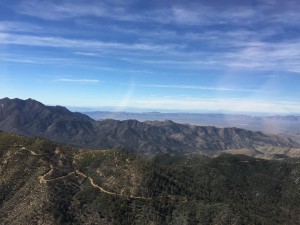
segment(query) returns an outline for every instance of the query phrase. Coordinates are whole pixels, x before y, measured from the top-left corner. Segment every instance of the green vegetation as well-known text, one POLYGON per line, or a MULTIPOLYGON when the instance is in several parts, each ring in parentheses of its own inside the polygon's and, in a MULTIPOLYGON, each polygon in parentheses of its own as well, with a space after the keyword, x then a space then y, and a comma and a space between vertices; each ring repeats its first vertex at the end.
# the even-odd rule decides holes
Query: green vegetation
POLYGON ((29 138, 0 132, 1 165, 0 170, 3 180, 0 186, 1 211, 4 212, 0 219, 5 224, 35 224, 133 224, 142 225, 155 224, 218 225, 222 224, 257 225, 277 225, 285 224, 296 225, 300 224, 300 159, 289 159, 277 161, 258 159, 242 155, 233 155, 225 154, 215 158, 210 158, 199 156, 187 157, 181 156, 159 155, 151 159, 146 159, 122 149, 112 150, 96 150, 78 149, 62 146, 40 138, 29 138), (23 205, 27 207, 17 207, 23 205))
MULTIPOLYGON (((300 176, 300 165, 298 160, 288 161, 270 161, 257 159, 242 155, 231 155, 225 154, 213 159, 201 157, 177 157, 165 155, 156 156, 152 161, 147 161, 121 150, 106 154, 93 154, 94 157, 85 157, 81 162, 91 174, 98 168, 105 170, 106 165, 110 165, 113 161, 111 157, 115 155, 121 162, 125 162, 128 157, 132 159, 132 163, 141 175, 139 194, 146 199, 125 198, 121 196, 116 196, 104 199, 105 194, 97 192, 92 188, 84 190, 84 198, 81 190, 78 194, 80 201, 88 200, 84 204, 93 205, 92 209, 96 209, 103 216, 116 224, 241 224, 283 224, 289 222, 289 224, 299 224, 300 218, 300 184, 297 180, 300 176), (103 201, 107 207, 103 207, 103 201)), ((127 175, 115 171, 114 176, 117 180, 121 180, 127 175)), ((97 181, 101 184, 105 185, 102 179, 97 181)))

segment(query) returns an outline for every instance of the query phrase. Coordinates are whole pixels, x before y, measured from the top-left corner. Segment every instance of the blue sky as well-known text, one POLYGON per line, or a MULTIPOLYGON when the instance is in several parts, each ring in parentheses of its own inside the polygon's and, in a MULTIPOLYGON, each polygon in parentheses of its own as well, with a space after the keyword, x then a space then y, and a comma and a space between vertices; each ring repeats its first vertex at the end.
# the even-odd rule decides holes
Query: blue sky
POLYGON ((255 113, 253 112, 280 113, 300 113, 300 1, 252 0, 244 1, 236 0, 184 1, 168 0, 164 1, 108 0, 0 0, 0 97, 21 98, 33 98, 46 104, 98 108, 112 106, 117 110, 127 110, 131 107, 141 108, 145 110, 162 110, 197 112, 214 112, 225 111, 255 113))

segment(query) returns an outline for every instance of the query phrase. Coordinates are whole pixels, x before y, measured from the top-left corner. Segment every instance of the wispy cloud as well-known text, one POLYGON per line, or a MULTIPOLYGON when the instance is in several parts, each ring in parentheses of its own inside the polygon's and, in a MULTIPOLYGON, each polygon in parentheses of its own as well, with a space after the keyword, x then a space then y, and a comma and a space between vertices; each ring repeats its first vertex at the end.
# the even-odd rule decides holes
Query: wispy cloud
POLYGON ((245 89, 235 88, 217 87, 200 86, 190 85, 170 85, 152 84, 136 84, 136 86, 158 88, 166 88, 183 89, 187 89, 200 90, 217 91, 223 91, 240 92, 263 92, 260 90, 245 89))
POLYGON ((11 63, 16 63, 35 64, 41 64, 39 65, 46 64, 55 64, 55 65, 59 64, 63 64, 65 65, 69 63, 69 64, 75 62, 70 60, 72 59, 60 57, 43 57, 41 61, 41 57, 37 56, 27 55, 29 54, 13 53, 3 52, 1 53, 0 54, 0 61, 11 63))
POLYGON ((42 64, 45 63, 37 60, 25 59, 9 58, 0 58, 0 61, 9 62, 15 63, 19 63, 34 64, 42 64))
POLYGON ((78 49, 97 49, 98 51, 102 49, 109 49, 107 50, 115 49, 124 50, 131 51, 129 50, 150 51, 158 51, 158 52, 170 49, 176 48, 179 46, 171 45, 160 45, 144 43, 133 43, 109 42, 97 41, 99 40, 70 39, 58 37, 46 36, 20 35, 11 34, 7 33, 0 33, 0 44, 4 44, 25 45, 29 46, 50 47, 58 47, 78 49))
POLYGON ((4 21, 0 21, 0 31, 3 32, 39 32, 41 31, 41 27, 37 25, 30 23, 20 22, 4 21))
POLYGON ((85 84, 95 84, 102 83, 102 81, 95 79, 76 79, 64 78, 60 78, 53 81, 62 82, 76 83, 85 84))
POLYGON ((295 71, 299 72, 300 50, 300 40, 294 40, 289 42, 273 43, 261 42, 244 44, 244 47, 239 50, 233 52, 229 52, 225 54, 225 64, 230 67, 245 69, 265 69, 269 70, 274 69, 284 71, 295 71))
POLYGON ((281 1, 275 1, 271 2, 266 0, 260 1, 255 5, 235 2, 222 5, 225 7, 218 7, 214 1, 210 2, 203 1, 198 3, 194 1, 179 3, 181 2, 166 1, 162 4, 150 3, 147 10, 138 9, 139 1, 132 1, 128 4, 118 4, 112 1, 91 1, 87 4, 83 1, 76 0, 70 1, 69 0, 58 3, 53 1, 25 0, 15 9, 20 13, 49 20, 61 20, 82 17, 97 17, 125 21, 154 22, 193 25, 228 24, 252 24, 259 21, 266 23, 288 23, 299 20, 299 4, 295 1, 288 1, 284 4, 285 10, 283 9, 281 1), (266 13, 271 19, 264 21, 266 13), (274 8, 278 10, 273 11, 274 8))
POLYGON ((28 0, 30 1, 23 1, 16 9, 21 13, 28 15, 50 20, 58 20, 76 17, 89 15, 90 16, 102 16, 106 11, 103 4, 99 3, 93 4, 80 4, 80 1, 72 1, 74 2, 66 1, 61 4, 55 4, 54 2, 48 1, 28 0))
MULTIPOLYGON (((228 49, 224 52, 223 48, 217 49, 207 49, 197 48, 189 50, 183 48, 180 44, 176 45, 171 43, 135 43, 113 42, 105 42, 97 40, 75 39, 48 36, 26 35, 6 33, 0 33, 0 45, 20 45, 38 47, 69 48, 73 54, 87 56, 101 56, 94 51, 110 53, 118 55, 123 51, 128 56, 132 53, 138 53, 137 57, 131 59, 132 62, 149 63, 159 65, 169 65, 173 67, 180 67, 184 66, 195 67, 204 66, 208 67, 215 65, 239 69, 272 70, 277 70, 295 72, 300 73, 299 63, 300 59, 300 39, 296 39, 277 43, 273 43, 262 41, 240 41, 232 40, 224 34, 223 41, 224 49, 226 45, 228 49), (153 52, 158 54, 155 59, 151 55, 153 52)), ((221 36, 217 40, 221 41, 221 36)))
POLYGON ((74 18, 85 17, 92 17, 105 18, 124 21, 145 21, 149 17, 136 12, 130 12, 130 6, 126 6, 126 4, 116 4, 112 1, 108 2, 100 1, 90 1, 87 5, 85 1, 76 0, 70 1, 66 1, 59 3, 43 0, 42 1, 36 0, 25 0, 27 1, 22 1, 16 9, 19 13, 48 20, 65 20, 74 18), (44 9, 47 8, 47 10, 44 9))
MULTIPOLYGON (((72 19, 72 22, 81 21, 88 21, 86 26, 79 22, 81 26, 94 31, 103 30, 110 31, 114 34, 127 35, 124 39, 114 36, 114 42, 104 41, 98 38, 91 40, 40 35, 20 35, 8 33, 16 27, 22 30, 22 24, 3 22, 1 30, 5 32, 0 35, 0 44, 7 44, 43 47, 72 48, 73 54, 85 56, 98 56, 97 52, 104 53, 124 54, 133 56, 137 52, 136 58, 131 60, 138 63, 146 63, 166 65, 170 67, 209 67, 216 66, 230 69, 281 70, 295 72, 300 72, 298 64, 300 56, 299 52, 300 46, 300 40, 295 35, 290 35, 280 26, 290 21, 300 21, 300 7, 295 0, 284 4, 277 1, 264 0, 254 5, 243 3, 227 4, 223 10, 212 2, 189 2, 184 4, 177 2, 167 1, 163 4, 148 3, 151 7, 139 11, 137 0, 124 4, 119 4, 115 1, 89 1, 89 5, 80 0, 68 0, 61 2, 51 1, 25 0, 14 9, 23 14, 48 20, 65 20, 72 19), (184 29, 175 29, 170 26, 151 26, 150 30, 148 26, 140 26, 141 23, 173 24, 180 28, 184 25, 184 29), (98 19, 108 19, 107 26, 100 29, 95 25, 99 24, 98 19), (110 22, 115 20, 130 22, 121 24, 110 22), (94 21, 95 27, 90 25, 89 21, 94 21), (186 25, 197 26, 197 29, 189 29, 192 27, 186 25), (274 41, 274 37, 285 37, 274 41), (128 38, 131 42, 123 42, 128 38), (285 7, 279 8, 280 4, 285 7)), ((32 27, 32 29, 39 29, 39 27, 32 27)), ((292 22, 290 26, 296 26, 292 22)))
POLYGON ((92 56, 99 56, 99 54, 92 52, 74 52, 75 55, 92 56))

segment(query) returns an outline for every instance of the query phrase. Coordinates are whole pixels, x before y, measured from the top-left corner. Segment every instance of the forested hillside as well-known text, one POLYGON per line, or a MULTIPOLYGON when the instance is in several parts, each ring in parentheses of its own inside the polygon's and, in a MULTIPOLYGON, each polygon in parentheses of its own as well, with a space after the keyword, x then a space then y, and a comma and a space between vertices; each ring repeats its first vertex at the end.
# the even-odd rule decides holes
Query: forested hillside
POLYGON ((0 192, 1 208, 1 224, 173 224, 248 224, 285 224, 298 225, 300 221, 300 163, 298 159, 279 161, 270 161, 257 159, 242 155, 230 155, 226 154, 215 158, 159 155, 151 159, 146 159, 122 149, 116 150, 98 150, 78 149, 62 146, 40 138, 31 138, 0 132, 1 164, 0 168, 1 178, 0 192))

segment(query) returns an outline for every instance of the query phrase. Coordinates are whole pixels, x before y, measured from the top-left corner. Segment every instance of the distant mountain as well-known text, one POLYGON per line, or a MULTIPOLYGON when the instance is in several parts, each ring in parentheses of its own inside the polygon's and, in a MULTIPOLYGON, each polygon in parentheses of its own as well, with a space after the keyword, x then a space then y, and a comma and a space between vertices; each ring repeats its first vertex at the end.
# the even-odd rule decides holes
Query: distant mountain
POLYGON ((279 135, 294 135, 300 132, 300 116, 295 115, 277 116, 255 116, 243 115, 227 114, 183 113, 171 113, 149 112, 138 113, 128 112, 97 111, 89 111, 87 112, 82 112, 85 114, 96 120, 111 119, 122 120, 135 119, 140 121, 155 120, 162 121, 167 120, 171 120, 178 123, 184 123, 202 126, 232 127, 237 127, 254 131, 260 131, 266 133, 279 135))
POLYGON ((43 137, 63 143, 90 148, 112 149, 111 148, 123 147, 131 151, 147 155, 151 155, 159 153, 182 154, 210 154, 217 151, 238 150, 248 150, 252 150, 252 154, 261 154, 268 153, 284 154, 297 157, 298 152, 290 148, 299 148, 298 144, 289 139, 266 135, 260 132, 254 132, 238 128, 218 128, 210 126, 196 126, 175 123, 169 120, 163 121, 156 121, 140 122, 136 120, 129 120, 121 121, 109 119, 100 121, 96 121, 80 113, 73 113, 61 106, 46 106, 32 99, 25 100, 4 98, 0 100, 0 129, 26 135, 43 137))
POLYGON ((287 116, 283 116, 278 115, 274 116, 266 116, 267 119, 274 120, 289 121, 294 121, 292 122, 300 121, 300 116, 291 115, 287 116))
POLYGON ((242 155, 232 155, 224 154, 216 158, 179 156, 158 155, 152 159, 146 159, 123 150, 94 150, 70 148, 41 138, 31 138, 8 133, 0 132, 0 225, 23 225, 41 224, 46 225, 59 224, 100 224, 107 225, 160 224, 171 225, 194 224, 221 225, 247 224, 300 225, 300 168, 299 159, 291 159, 280 161, 257 159, 242 155))

